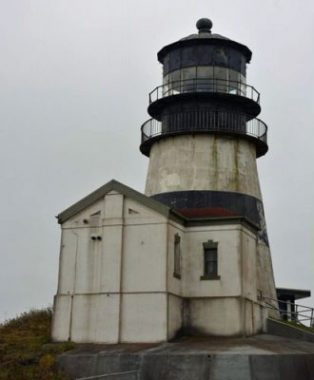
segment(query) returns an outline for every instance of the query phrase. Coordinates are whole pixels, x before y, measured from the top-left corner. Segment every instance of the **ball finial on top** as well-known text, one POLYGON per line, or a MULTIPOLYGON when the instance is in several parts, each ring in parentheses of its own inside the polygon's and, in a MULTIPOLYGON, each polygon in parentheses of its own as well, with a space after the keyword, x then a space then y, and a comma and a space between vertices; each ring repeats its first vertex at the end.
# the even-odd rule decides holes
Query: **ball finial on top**
POLYGON ((206 18, 202 18, 197 21, 196 26, 199 31, 199 33, 204 32, 206 32, 211 33, 211 29, 213 25, 212 21, 210 19, 206 18))

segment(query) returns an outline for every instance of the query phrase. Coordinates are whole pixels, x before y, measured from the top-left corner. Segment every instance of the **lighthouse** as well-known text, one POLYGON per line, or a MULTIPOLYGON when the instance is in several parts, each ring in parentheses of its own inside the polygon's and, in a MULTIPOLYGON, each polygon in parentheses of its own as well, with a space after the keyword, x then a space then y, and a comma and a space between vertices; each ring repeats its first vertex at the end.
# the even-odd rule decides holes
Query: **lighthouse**
POLYGON ((158 60, 163 66, 163 83, 150 93, 148 112, 152 117, 142 127, 142 137, 141 152, 149 157, 149 165, 145 194, 184 213, 205 213, 211 209, 220 209, 244 216, 263 227, 259 235, 266 245, 268 244, 263 214, 263 208, 255 158, 265 155, 268 149, 266 124, 257 117, 261 111, 260 102, 260 95, 257 90, 246 82, 246 66, 250 62, 252 54, 247 47, 217 34, 211 33, 212 23, 207 19, 202 19, 197 22, 198 32, 164 47, 158 54, 158 60))
POLYGON ((261 111, 259 92, 246 80, 246 70, 253 53, 244 45, 218 34, 212 33, 212 22, 208 19, 199 19, 195 33, 163 47, 157 55, 163 69, 162 83, 150 91, 148 111, 151 118, 142 125, 140 151, 149 158, 145 195, 119 182, 112 180, 57 215, 61 229, 61 240, 58 288, 55 297, 52 336, 55 341, 68 340, 83 343, 164 342, 181 335, 250 336, 263 331, 268 314, 262 298, 277 299, 256 161, 268 152, 266 124, 257 117, 261 111))
POLYGON ((140 148, 141 152, 149 157, 149 164, 145 194, 174 209, 185 216, 202 218, 215 217, 242 216, 259 227, 257 242, 257 278, 259 295, 275 299, 276 295, 262 199, 256 163, 256 159, 266 154, 268 150, 267 137, 267 125, 257 117, 261 113, 260 94, 246 79, 247 65, 251 62, 252 53, 248 47, 223 36, 212 32, 212 21, 204 18, 197 21, 196 25, 198 32, 181 39, 162 48, 158 54, 158 60, 163 66, 162 84, 150 92, 148 112, 152 118, 145 122, 142 127, 142 142, 140 148))

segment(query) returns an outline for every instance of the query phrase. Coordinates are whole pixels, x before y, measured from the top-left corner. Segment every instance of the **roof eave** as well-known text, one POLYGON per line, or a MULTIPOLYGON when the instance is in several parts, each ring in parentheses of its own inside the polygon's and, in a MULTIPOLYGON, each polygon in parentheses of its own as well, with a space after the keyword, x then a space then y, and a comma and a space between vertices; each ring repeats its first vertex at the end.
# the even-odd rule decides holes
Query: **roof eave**
POLYGON ((140 202, 142 204, 158 212, 163 215, 168 217, 169 215, 170 208, 163 204, 123 184, 113 179, 107 183, 88 195, 72 205, 57 215, 58 224, 62 224, 74 216, 102 198, 109 192, 114 190, 122 194, 140 202))

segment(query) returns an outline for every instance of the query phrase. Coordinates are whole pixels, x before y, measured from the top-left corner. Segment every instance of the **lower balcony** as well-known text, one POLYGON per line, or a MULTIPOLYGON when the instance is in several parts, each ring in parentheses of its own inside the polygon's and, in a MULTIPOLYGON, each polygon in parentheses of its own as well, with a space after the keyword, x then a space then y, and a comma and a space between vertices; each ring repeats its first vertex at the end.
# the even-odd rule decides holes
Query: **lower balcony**
POLYGON ((205 111, 188 112, 163 115, 161 123, 153 118, 148 120, 141 126, 141 141, 140 150, 144 155, 149 156, 151 147, 155 142, 168 136, 187 134, 221 134, 239 136, 250 140, 254 142, 256 146, 256 157, 264 156, 268 150, 267 139, 267 125, 261 120, 256 118, 247 121, 245 114, 229 112, 205 111))

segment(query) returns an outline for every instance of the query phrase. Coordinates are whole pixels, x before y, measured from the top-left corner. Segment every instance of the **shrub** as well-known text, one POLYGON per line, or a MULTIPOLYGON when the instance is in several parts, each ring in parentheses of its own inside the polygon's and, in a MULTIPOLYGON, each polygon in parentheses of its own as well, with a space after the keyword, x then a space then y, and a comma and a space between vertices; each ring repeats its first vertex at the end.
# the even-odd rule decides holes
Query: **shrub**
POLYGON ((33 310, 23 313, 15 318, 4 322, 0 326, 0 380, 64 380, 68 379, 65 375, 59 372, 56 365, 56 357, 63 352, 73 348, 73 344, 68 342, 62 343, 52 343, 50 337, 52 314, 51 308, 39 310, 33 310))

